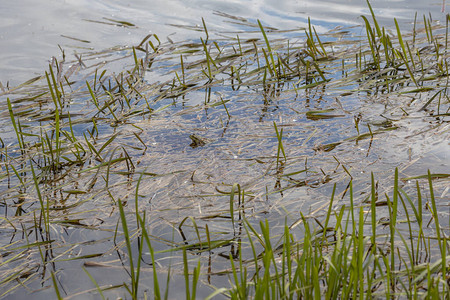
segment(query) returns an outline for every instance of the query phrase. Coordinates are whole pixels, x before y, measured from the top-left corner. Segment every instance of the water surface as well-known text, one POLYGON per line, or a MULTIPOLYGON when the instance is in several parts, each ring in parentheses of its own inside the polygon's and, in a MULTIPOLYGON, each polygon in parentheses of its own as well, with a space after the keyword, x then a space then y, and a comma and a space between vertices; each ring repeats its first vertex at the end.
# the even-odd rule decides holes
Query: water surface
MULTIPOLYGON (((175 41, 194 38, 198 38, 198 33, 170 25, 202 26, 201 17, 205 19, 207 25, 211 31, 233 31, 245 29, 213 14, 217 11, 254 20, 259 19, 269 26, 283 30, 305 27, 309 16, 319 32, 323 32, 338 26, 348 26, 362 24, 360 16, 370 14, 365 0, 349 0, 345 1, 285 0, 280 1, 268 0, 221 1, 197 0, 188 1, 174 0, 164 1, 148 0, 138 0, 128 4, 115 0, 68 0, 64 1, 46 0, 37 2, 30 0, 0 1, 0 80, 5 86, 8 81, 13 86, 42 73, 46 68, 52 56, 61 57, 61 52, 58 45, 69 54, 90 49, 100 50, 118 45, 136 45, 149 33, 155 33, 163 39, 167 37, 175 41), (112 23, 104 18, 130 22, 136 27, 123 27, 91 22, 96 21, 112 23), (79 39, 86 42, 73 40, 67 37, 79 39)), ((412 22, 417 11, 421 15, 431 13, 434 19, 444 19, 441 1, 400 0, 396 1, 380 0, 372 0, 372 5, 382 25, 393 28, 393 17, 412 22)))
MULTIPOLYGON (((197 238, 191 222, 187 222, 180 230, 180 223, 188 216, 194 217, 202 231, 207 223, 215 238, 233 241, 240 237, 238 225, 230 224, 228 195, 220 194, 238 182, 247 193, 245 212, 253 225, 266 218, 270 221, 272 233, 282 233, 284 221, 293 224, 301 212, 308 214, 328 206, 333 182, 337 184, 342 202, 349 179, 347 171, 353 176, 358 201, 367 196, 370 189, 370 173, 374 172, 380 186, 380 195, 391 190, 394 167, 400 167, 402 176, 423 175, 430 166, 434 173, 445 173, 448 168, 448 128, 444 118, 434 118, 418 110, 426 99, 416 95, 383 94, 372 90, 342 93, 358 86, 355 80, 352 87, 321 86, 317 88, 294 90, 294 83, 242 85, 235 89, 230 78, 209 88, 202 88, 203 82, 194 82, 198 87, 180 97, 153 98, 153 89, 144 87, 142 93, 154 109, 169 105, 166 109, 149 117, 133 116, 117 126, 110 126, 113 120, 107 110, 99 114, 86 91, 84 77, 72 89, 85 88, 66 104, 64 111, 85 113, 88 119, 97 116, 99 137, 90 139, 99 150, 114 132, 120 133, 102 154, 106 158, 122 154, 120 149, 126 149, 136 167, 136 172, 126 175, 124 163, 107 174, 85 169, 100 164, 93 156, 83 165, 68 168, 64 179, 40 183, 45 189, 46 201, 52 205, 51 244, 46 262, 50 261, 64 295, 86 297, 96 295, 85 290, 94 287, 80 266, 85 266, 102 287, 129 281, 124 246, 114 234, 119 219, 116 201, 127 202, 126 211, 132 228, 137 227, 133 215, 136 184, 139 172, 146 171, 159 176, 145 175, 137 196, 138 211, 147 211, 148 229, 152 235, 154 251, 165 250, 175 246, 196 244, 197 238), (275 134, 274 122, 284 131, 283 140, 288 160, 284 166, 278 165, 276 157, 278 142, 275 134), (350 139, 359 134, 354 126, 357 115, 361 116, 361 131, 391 129, 372 138, 350 139), (194 133, 209 138, 210 143, 194 148, 189 137, 194 133), (320 119, 308 118, 309 111, 327 111, 340 116, 320 119), (384 125, 382 114, 395 121, 384 125), (227 99, 227 113, 219 102, 227 99), (337 142, 335 148, 323 147, 337 142), (85 193, 71 194, 75 189, 85 193), (146 151, 136 136, 147 146, 146 151)), ((198 40, 203 34, 202 16, 212 36, 233 36, 252 30, 265 48, 255 19, 260 19, 266 26, 283 30, 299 29, 295 32, 271 33, 270 37, 292 37, 296 40, 308 23, 308 16, 320 34, 339 26, 356 34, 364 32, 360 15, 370 13, 364 1, 135 1, 130 6, 117 1, 42 1, 39 5, 24 0, 0 5, 1 27, 0 60, 0 82, 17 84, 45 71, 52 55, 61 58, 59 44, 66 54, 93 52, 118 45, 136 45, 149 33, 156 33, 164 41, 198 40), (118 27, 117 20, 131 23, 118 27)), ((39 210, 33 185, 27 180, 28 190, 22 191, 17 179, 12 183, 2 180, 3 195, 1 242, 12 250, 5 257, 19 252, 10 243, 28 246, 27 233, 33 241, 41 239, 31 214, 39 210), (6 218, 22 229, 17 235, 6 218)), ((443 19, 440 0, 425 4, 421 1, 373 1, 372 5, 382 25, 392 30, 394 16, 409 30, 417 10, 421 15, 430 11, 434 19, 443 19)), ((52 282, 36 247, 31 247, 9 265, 2 265, 5 276, 16 269, 28 271, 20 278, 30 278, 29 288, 35 298, 47 299, 54 296, 52 282)), ((179 251, 173 254, 157 253, 158 269, 164 276, 169 266, 173 267, 171 298, 184 293, 179 251)), ((172 78, 170 63, 178 66, 180 56, 176 53, 169 62, 161 60, 145 73, 145 85, 172 78)), ((232 244, 211 251, 214 270, 220 272, 227 264, 227 257, 234 249, 232 244)), ((17 143, 11 126, 1 126, 2 140, 11 148, 17 143)), ((73 125, 75 133, 84 144, 82 135, 89 131, 95 136, 91 121, 73 125)), ((151 289, 151 268, 146 252, 142 290, 151 289)), ((29 297, 29 292, 14 281, 6 287, 18 286, 7 295, 19 298, 29 297)), ((335 61, 326 76, 338 81, 346 76, 340 72, 340 61, 335 61)), ((28 99, 14 103, 15 113, 30 103, 30 112, 39 106, 28 99)), ((52 117, 53 103, 47 94, 41 110, 52 117)), ((126 295, 124 287, 106 291, 108 297, 114 298, 126 295)), ((220 287, 228 284, 226 276, 213 276, 213 285, 220 287)), ((32 133, 40 134, 32 120, 24 117, 22 121, 32 133)), ((119 61, 116 70, 129 70, 133 60, 130 56, 125 62, 119 61)), ((209 254, 192 254, 189 259, 201 258, 205 268, 209 254)), ((437 189, 443 198, 449 193, 441 181, 437 189)), ((200 50, 192 55, 191 60, 205 59, 198 44, 200 50)), ((212 291, 203 283, 200 297, 206 296, 212 291)), ((38 123, 45 129, 53 125, 52 119, 38 123)), ((9 124, 9 113, 3 113, 0 123, 9 124)), ((254 57, 248 57, 249 69, 256 68, 254 57)), ((199 66, 191 72, 191 79, 202 72, 199 66)), ((93 81, 92 69, 79 71, 88 73, 87 80, 93 81)), ((133 239, 133 250, 136 254, 138 241, 133 239)), ((245 47, 252 49, 254 44, 248 42, 245 47)), ((131 54, 129 49, 117 56, 131 54)), ((3 94, 1 107, 6 108, 3 94)), ((136 96, 133 101, 144 101, 136 96)), ((292 231, 300 236, 304 233, 292 231)))

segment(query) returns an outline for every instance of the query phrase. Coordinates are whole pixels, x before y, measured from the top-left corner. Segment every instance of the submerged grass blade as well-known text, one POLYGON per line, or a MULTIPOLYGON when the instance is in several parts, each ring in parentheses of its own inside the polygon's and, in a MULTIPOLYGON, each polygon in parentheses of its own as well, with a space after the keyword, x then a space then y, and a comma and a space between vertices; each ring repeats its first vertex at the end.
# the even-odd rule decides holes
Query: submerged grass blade
POLYGON ((51 276, 53 284, 55 290, 56 296, 58 300, 62 300, 63 299, 60 293, 56 280, 54 272, 51 272, 51 276))
POLYGON ((129 234, 127 222, 124 209, 123 207, 122 200, 118 199, 116 202, 118 203, 121 222, 124 235, 129 258, 128 258, 131 277, 131 283, 132 287, 131 294, 133 298, 137 298, 139 280, 138 282, 138 278, 134 267, 132 246, 131 245, 130 234, 129 234))

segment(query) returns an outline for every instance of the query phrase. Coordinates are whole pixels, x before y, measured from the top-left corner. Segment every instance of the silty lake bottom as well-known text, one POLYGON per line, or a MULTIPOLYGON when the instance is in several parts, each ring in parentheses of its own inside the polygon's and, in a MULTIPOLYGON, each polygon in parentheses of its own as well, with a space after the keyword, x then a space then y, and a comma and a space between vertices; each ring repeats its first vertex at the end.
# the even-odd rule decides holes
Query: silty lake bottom
POLYGON ((418 16, 407 32, 398 26, 389 31, 379 25, 375 15, 365 17, 363 28, 339 28, 319 35, 312 22, 304 28, 282 33, 262 22, 217 12, 218 16, 247 29, 239 32, 213 32, 204 21, 196 39, 186 42, 165 42, 153 33, 132 47, 118 47, 94 53, 88 52, 53 60, 45 74, 16 87, 1 87, 1 168, 0 178, 1 298, 74 299, 165 297, 174 298, 273 298, 352 297, 409 298, 415 295, 436 298, 449 298, 449 245, 450 223, 448 157, 449 150, 448 45, 448 23, 438 25, 427 16, 418 16))

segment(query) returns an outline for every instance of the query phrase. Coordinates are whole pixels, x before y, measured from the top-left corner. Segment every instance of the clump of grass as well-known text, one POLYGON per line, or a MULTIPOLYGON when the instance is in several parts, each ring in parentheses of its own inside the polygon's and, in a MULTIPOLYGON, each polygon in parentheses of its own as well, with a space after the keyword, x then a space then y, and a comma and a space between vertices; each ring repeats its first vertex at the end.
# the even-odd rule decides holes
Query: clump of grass
MULTIPOLYGON (((237 256, 229 255, 229 275, 230 287, 218 287, 207 299, 220 294, 235 299, 258 299, 267 298, 274 299, 323 298, 329 299, 346 298, 391 298, 432 297, 439 295, 445 298, 450 295, 447 279, 449 275, 448 256, 448 239, 444 233, 436 213, 432 213, 436 235, 426 237, 420 232, 411 229, 412 223, 417 222, 422 223, 424 215, 416 209, 417 201, 421 204, 421 199, 429 197, 432 205, 435 209, 431 174, 429 172, 430 193, 426 195, 417 187, 415 198, 407 194, 398 187, 398 176, 395 177, 392 198, 386 194, 384 200, 377 195, 373 173, 370 199, 368 203, 354 203, 353 183, 350 181, 349 206, 334 206, 335 185, 326 214, 320 218, 303 215, 300 211, 300 218, 295 228, 286 224, 281 238, 274 239, 267 220, 260 222, 259 229, 253 226, 251 221, 243 218, 245 233, 237 242, 237 256), (424 262, 415 258, 415 247, 420 245, 430 255, 424 262), (406 220, 398 221, 397 216, 406 215, 406 220), (389 211, 389 220, 379 216, 384 215, 389 211), (409 229, 405 230, 401 228, 405 221, 409 229), (387 221, 389 230, 382 230, 387 221), (408 217, 414 212, 415 220, 408 217), (401 199, 402 209, 397 205, 401 199), (435 244, 439 245, 436 251, 435 244)), ((186 299, 195 299, 199 279, 206 271, 198 260, 193 272, 189 272, 188 250, 182 246, 183 274, 185 281, 186 299)), ((154 253, 145 223, 141 222, 142 228, 141 235, 146 241, 152 256, 154 279, 159 275, 154 267, 154 253)), ((211 245, 210 237, 207 230, 204 235, 209 239, 198 251, 205 252, 211 245)), ((130 234, 123 219, 124 235, 129 246, 130 234)), ((154 283, 155 295, 159 295, 160 287, 156 278, 154 283)), ((230 206, 232 221, 235 208, 230 206)), ((199 227, 194 226, 200 240, 199 227)), ((229 198, 234 199, 234 187, 229 198)))

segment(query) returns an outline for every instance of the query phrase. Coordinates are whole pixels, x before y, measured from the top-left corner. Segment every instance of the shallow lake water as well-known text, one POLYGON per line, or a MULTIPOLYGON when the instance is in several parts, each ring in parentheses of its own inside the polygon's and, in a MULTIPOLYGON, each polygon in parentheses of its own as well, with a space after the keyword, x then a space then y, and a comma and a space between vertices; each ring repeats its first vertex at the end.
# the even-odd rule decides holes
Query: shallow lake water
MULTIPOLYGON (((371 79, 340 84, 347 79, 338 61, 331 62, 326 74, 331 84, 309 89, 298 88, 291 82, 255 83, 242 72, 245 84, 237 84, 223 72, 223 82, 195 86, 179 97, 175 92, 159 99, 150 88, 154 85, 161 91, 169 86, 179 61, 178 51, 191 50, 180 41, 194 41, 193 51, 198 48, 199 38, 204 35, 202 17, 212 36, 218 38, 218 48, 237 51, 237 44, 227 45, 230 36, 262 37, 255 20, 260 19, 268 30, 275 28, 280 31, 270 33, 270 39, 277 39, 281 49, 289 42, 298 46, 309 19, 321 36, 334 29, 350 40, 364 33, 361 14, 368 16, 370 12, 365 1, 134 1, 132 5, 114 1, 43 1, 38 5, 28 0, 19 0, 9 4, 0 3, 0 79, 3 86, 13 86, 45 72, 52 57, 63 59, 59 46, 72 61, 75 53, 84 53, 88 66, 105 57, 94 53, 111 47, 137 45, 149 33, 157 34, 168 51, 169 59, 157 61, 142 77, 149 88, 142 88, 141 95, 131 94, 131 102, 142 96, 157 113, 148 118, 124 113, 126 121, 115 124, 111 116, 97 111, 84 84, 97 78, 89 68, 73 76, 80 82, 70 87, 77 98, 69 99, 66 109, 73 117, 74 135, 91 141, 101 153, 80 165, 72 165, 55 177, 41 178, 42 193, 52 205, 51 247, 44 252, 46 267, 41 248, 27 246, 30 240, 44 242, 31 213, 39 206, 28 168, 23 168, 24 191, 18 179, 5 175, 0 182, 1 214, 0 241, 5 262, 12 256, 11 264, 0 264, 5 282, 0 294, 17 299, 47 299, 55 296, 48 268, 55 272, 60 291, 71 299, 98 299, 95 287, 81 267, 85 267, 110 298, 128 297, 124 287, 106 288, 129 281, 130 276, 125 265, 127 255, 122 236, 116 239, 115 230, 120 227, 117 201, 124 201, 132 230, 137 228, 133 210, 145 211, 159 270, 164 276, 172 268, 172 287, 169 298, 184 298, 184 282, 180 246, 193 250, 189 257, 193 267, 199 258, 203 266, 213 268, 201 280, 198 297, 203 299, 212 292, 211 286, 227 286, 229 279, 220 272, 226 272, 229 255, 237 253, 234 242, 244 236, 241 216, 230 216, 230 189, 237 182, 245 195, 239 209, 256 228, 260 220, 268 219, 276 241, 283 232, 285 223, 290 225, 296 238, 302 237, 302 231, 295 231, 300 213, 322 216, 335 182, 339 194, 337 206, 347 203, 349 179, 353 178, 355 199, 362 201, 370 194, 370 173, 374 173, 382 195, 391 193, 394 169, 398 166, 402 178, 423 175, 431 168, 433 174, 447 174, 449 169, 449 152, 448 101, 428 116, 421 108, 429 95, 402 93, 403 86, 392 85, 401 92, 394 94, 374 91, 371 79), (225 242, 209 253, 197 252, 197 227, 204 231, 207 225, 215 242, 225 242), (130 158, 117 167, 107 165, 107 171, 94 168, 102 161, 116 156, 130 158), (282 161, 277 134, 281 131, 286 160, 282 161), (27 270, 12 283, 5 278, 16 276, 12 270, 27 270), (177 248, 173 253, 165 253, 169 248, 177 248), (167 86, 158 84, 169 79, 167 86)), ((17 94, 2 92, 0 117, 3 158, 7 147, 15 144, 16 138, 8 113, 5 97, 12 98, 14 111, 20 112, 29 140, 52 123, 33 115, 33 111, 52 114, 51 100, 37 104, 28 98, 37 92, 31 88, 17 94)), ((445 23, 442 1, 374 1, 372 5, 381 25, 395 33, 393 18, 398 18, 401 27, 410 29, 416 12, 420 18, 429 12, 434 19, 445 23)), ((126 48, 114 52, 113 58, 128 57, 105 65, 117 74, 132 65, 132 51, 126 48)), ((436 182, 442 216, 448 217, 449 180, 436 182)), ((152 291, 150 255, 146 251, 143 258, 142 291, 152 291)), ((230 61, 250 72, 260 62, 250 54, 246 62, 230 61)), ((195 69, 199 51, 186 54, 186 62, 199 73, 207 75, 207 69, 195 69)), ((264 48, 264 43, 242 38, 243 50, 264 48)), ((400 185, 408 192, 414 190, 413 180, 404 179, 400 185)), ((134 238, 132 251, 136 256, 140 240, 134 238)), ((45 159, 36 156, 32 164, 41 165, 45 159)), ((195 72, 191 71, 186 78, 195 82, 195 72)), ((19 150, 8 154, 19 161, 19 150)), ((247 246, 244 256, 251 257, 247 246)))
MULTIPOLYGON (((9 81, 11 85, 16 85, 42 73, 47 67, 52 56, 61 57, 61 52, 58 45, 69 54, 86 49, 100 50, 119 45, 136 45, 149 33, 157 34, 164 40, 168 37, 175 41, 197 38, 199 33, 170 25, 202 26, 202 16, 209 28, 219 31, 233 31, 244 29, 213 13, 216 11, 253 20, 259 19, 269 26, 283 30, 289 30, 306 26, 309 16, 318 31, 322 33, 337 26, 362 25, 361 15, 366 15, 370 13, 364 0, 329 1, 301 0, 288 0, 276 1, 270 0, 218 1, 199 0, 181 1, 177 0, 161 1, 152 0, 148 1, 140 0, 125 5, 122 1, 110 0, 79 1, 73 0, 58 1, 48 0, 36 2, 31 0, 18 0, 16 1, 1 1, 0 6, 0 80, 4 85, 9 81), (130 22, 136 27, 121 27, 106 19, 130 22)), ((444 20, 445 15, 442 11, 443 2, 439 0, 427 1, 406 1, 373 0, 372 4, 381 24, 393 29, 393 17, 410 24, 413 20, 415 13, 419 11, 419 17, 430 12, 434 18, 444 20)))

